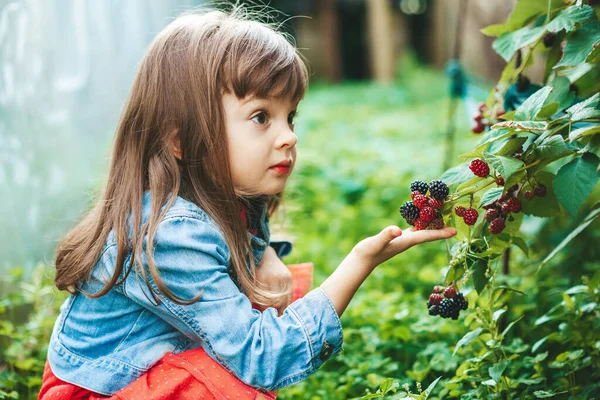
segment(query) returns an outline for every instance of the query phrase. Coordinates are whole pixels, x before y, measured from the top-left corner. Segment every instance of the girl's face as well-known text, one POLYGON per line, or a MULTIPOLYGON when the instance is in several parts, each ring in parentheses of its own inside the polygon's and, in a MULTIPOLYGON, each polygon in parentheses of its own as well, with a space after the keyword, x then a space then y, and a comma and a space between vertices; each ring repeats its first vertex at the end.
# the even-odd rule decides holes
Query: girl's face
POLYGON ((233 93, 224 93, 223 98, 229 154, 229 162, 236 193, 254 195, 270 195, 282 192, 293 169, 296 158, 296 149, 297 137, 294 133, 294 118, 298 103, 284 99, 247 97, 239 100, 233 93))

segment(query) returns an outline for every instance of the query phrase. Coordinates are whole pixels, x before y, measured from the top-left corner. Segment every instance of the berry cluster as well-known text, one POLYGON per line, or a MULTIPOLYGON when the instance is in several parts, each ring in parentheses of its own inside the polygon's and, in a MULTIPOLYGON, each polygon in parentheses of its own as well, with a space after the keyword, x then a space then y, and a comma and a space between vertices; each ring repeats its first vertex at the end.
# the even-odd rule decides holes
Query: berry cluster
POLYGON ((429 315, 434 316, 438 315, 444 318, 452 318, 454 321, 458 319, 460 311, 468 309, 468 301, 461 292, 457 292, 455 288, 451 286, 445 288, 442 286, 435 286, 432 293, 429 298, 427 305, 429 311, 429 315))
POLYGON ((463 218, 465 224, 471 226, 475 224, 479 216, 479 214, 477 210, 471 207, 471 208, 466 209, 465 207, 461 206, 457 206, 456 205, 455 210, 456 215, 463 218))
POLYGON ((499 234, 505 229, 506 220, 512 221, 513 217, 510 215, 521 212, 522 208, 521 201, 516 197, 511 194, 519 189, 517 184, 508 190, 504 195, 494 202, 482 207, 487 210, 484 217, 486 221, 490 222, 489 229, 492 234, 499 234))
POLYGON ((525 191, 523 196, 526 200, 530 200, 534 197, 536 196, 541 197, 545 197, 547 190, 545 185, 541 184, 542 185, 537 186, 532 190, 527 190, 525 191))
MULTIPOLYGON (((487 127, 493 125, 491 113, 487 113, 487 107, 485 103, 481 103, 479 107, 479 113, 472 119, 475 121, 475 125, 471 129, 473 133, 478 134, 482 133, 487 127)), ((505 114, 505 110, 498 110, 495 115, 494 120, 498 120, 498 118, 505 114)))
POLYGON ((410 186, 412 201, 405 202, 400 208, 400 213, 408 224, 415 226, 416 230, 431 229, 442 229, 444 225, 439 209, 440 209, 449 193, 449 188, 442 180, 433 180, 428 184, 420 180, 414 180, 410 186))

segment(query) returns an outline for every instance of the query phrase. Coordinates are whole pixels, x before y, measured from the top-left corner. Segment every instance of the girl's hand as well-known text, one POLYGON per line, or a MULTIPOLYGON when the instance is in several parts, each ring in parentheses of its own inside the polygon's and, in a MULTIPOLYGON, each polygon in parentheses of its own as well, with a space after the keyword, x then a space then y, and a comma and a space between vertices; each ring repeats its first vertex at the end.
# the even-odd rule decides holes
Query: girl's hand
POLYGON ((353 252, 358 258, 362 260, 372 269, 396 255, 415 245, 426 242, 450 238, 456 234, 456 229, 451 227, 446 227, 439 230, 416 230, 412 227, 402 231, 398 226, 389 226, 383 230, 377 235, 364 239, 354 247, 353 252))
POLYGON ((288 305, 292 303, 293 285, 292 273, 279 258, 273 248, 268 245, 260 264, 256 270, 256 277, 259 283, 263 284, 263 288, 274 292, 278 292, 282 293, 281 299, 270 305, 278 310, 280 316, 288 305))

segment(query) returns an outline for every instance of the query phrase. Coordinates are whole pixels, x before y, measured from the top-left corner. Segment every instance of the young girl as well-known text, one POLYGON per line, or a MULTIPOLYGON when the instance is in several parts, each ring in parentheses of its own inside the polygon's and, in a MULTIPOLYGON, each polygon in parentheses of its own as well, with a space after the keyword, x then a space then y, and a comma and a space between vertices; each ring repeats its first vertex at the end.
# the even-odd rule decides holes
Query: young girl
POLYGON ((274 398, 273 392, 307 378, 331 357, 342 351, 342 331, 339 318, 359 287, 376 266, 416 244, 451 237, 456 233, 452 228, 424 231, 405 230, 392 226, 360 242, 322 285, 290 304, 289 274, 270 245, 268 218, 276 208, 297 158, 293 116, 307 86, 307 71, 295 48, 272 27, 248 19, 240 7, 228 11, 205 11, 178 17, 155 38, 142 62, 118 126, 107 187, 96 207, 60 242, 56 258, 56 287, 70 292, 53 329, 40 398, 177 398, 274 398))

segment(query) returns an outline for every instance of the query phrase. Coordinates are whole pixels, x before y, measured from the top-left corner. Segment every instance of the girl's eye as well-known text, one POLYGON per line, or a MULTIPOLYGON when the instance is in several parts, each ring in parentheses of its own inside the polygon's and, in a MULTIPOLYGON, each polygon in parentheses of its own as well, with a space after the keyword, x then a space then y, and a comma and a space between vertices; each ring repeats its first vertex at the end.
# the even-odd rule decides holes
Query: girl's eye
POLYGON ((260 125, 262 125, 266 124, 268 120, 268 116, 266 112, 261 112, 252 117, 252 121, 260 125))
POLYGON ((295 124, 295 121, 294 121, 297 115, 297 112, 293 112, 289 114, 288 119, 288 124, 293 125, 295 124))

